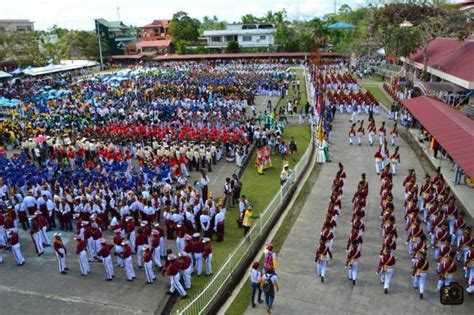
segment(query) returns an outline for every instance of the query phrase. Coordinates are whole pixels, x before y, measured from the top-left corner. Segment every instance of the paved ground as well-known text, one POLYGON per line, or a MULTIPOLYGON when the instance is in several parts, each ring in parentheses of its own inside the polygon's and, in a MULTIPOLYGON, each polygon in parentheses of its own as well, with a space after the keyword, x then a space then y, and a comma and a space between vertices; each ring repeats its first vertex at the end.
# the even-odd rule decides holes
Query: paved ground
MULTIPOLYGON (((0 255, 4 256, 5 260, 0 266, 0 314, 8 310, 9 314, 113 314, 145 314, 152 313, 163 308, 167 301, 168 297, 165 293, 167 289, 167 279, 157 274, 158 280, 152 285, 145 285, 145 272, 136 268, 137 279, 132 283, 125 281, 125 271, 115 267, 116 276, 115 280, 111 282, 104 281, 104 269, 101 263, 91 263, 91 274, 87 277, 81 277, 75 251, 75 241, 71 241, 73 233, 63 233, 63 240, 68 249, 67 264, 70 270, 66 276, 58 273, 56 259, 52 247, 46 248, 45 253, 42 257, 37 257, 29 234, 20 230, 20 235, 22 250, 27 262, 23 267, 16 267, 14 258, 11 252, 0 250, 0 255)), ((235 164, 222 161, 213 167, 213 172, 209 173, 210 179, 210 190, 217 196, 221 195, 225 178, 239 171, 235 164)), ((257 110, 263 110, 269 97, 261 96, 256 98, 257 110)), ((199 179, 200 173, 192 171, 190 181, 199 179)), ((175 244, 168 242, 167 246, 175 249, 175 244)), ((276 103, 278 98, 272 97, 272 103, 276 103)), ((54 232, 49 232, 51 239, 54 232)), ((107 234, 107 238, 111 239, 111 235, 107 234)))
MULTIPOLYGON (((366 141, 362 147, 349 146, 347 136, 349 128, 348 115, 337 116, 333 127, 334 135, 331 153, 333 162, 324 165, 317 181, 299 217, 280 252, 277 270, 282 289, 277 293, 273 310, 273 314, 344 314, 355 313, 384 314, 445 313, 472 314, 474 303, 473 297, 465 295, 464 306, 442 306, 439 302, 439 296, 435 292, 437 280, 432 249, 429 253, 430 267, 424 300, 419 301, 418 292, 411 287, 411 264, 404 241, 407 235, 404 230, 403 215, 403 198, 402 181, 407 168, 415 168, 418 178, 422 179, 423 170, 415 154, 404 141, 400 141, 402 163, 399 175, 394 177, 394 194, 399 237, 397 242, 398 248, 396 255, 398 259, 389 295, 383 294, 383 288, 376 273, 382 240, 380 225, 379 189, 380 183, 374 168, 374 155, 376 148, 368 146, 366 141), (337 171, 337 164, 340 160, 344 164, 348 176, 342 200, 342 215, 339 220, 333 251, 334 258, 329 265, 326 281, 322 284, 316 274, 314 256, 324 215, 327 207, 332 181, 337 171), (348 280, 344 267, 346 255, 345 248, 350 228, 349 222, 351 217, 350 210, 352 206, 350 202, 362 172, 367 173, 367 178, 370 184, 366 218, 366 230, 360 263, 357 286, 353 286, 348 280)), ((255 309, 249 308, 245 314, 265 314, 265 307, 259 304, 255 309)), ((455 277, 461 284, 466 285, 459 271, 455 277)), ((388 120, 385 115, 375 118, 379 123, 383 119, 388 120)), ((391 121, 386 129, 391 130, 391 121)))

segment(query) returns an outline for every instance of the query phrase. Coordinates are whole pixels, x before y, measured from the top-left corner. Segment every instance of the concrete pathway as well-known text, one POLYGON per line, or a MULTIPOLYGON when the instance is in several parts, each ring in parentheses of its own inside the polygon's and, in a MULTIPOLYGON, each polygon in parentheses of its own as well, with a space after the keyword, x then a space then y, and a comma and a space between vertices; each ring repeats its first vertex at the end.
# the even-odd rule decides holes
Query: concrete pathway
MULTIPOLYGON (((400 139, 400 148, 402 163, 399 175, 395 176, 393 192, 399 236, 396 255, 398 259, 389 294, 385 295, 376 272, 382 242, 379 197, 380 182, 374 167, 374 154, 377 148, 368 146, 367 141, 360 147, 356 145, 350 146, 348 142, 349 118, 348 114, 338 115, 333 125, 334 134, 333 145, 330 149, 333 162, 324 165, 301 214, 290 233, 278 257, 277 273, 280 279, 281 289, 276 295, 276 300, 272 312, 276 314, 350 314, 354 313, 385 314, 412 314, 445 313, 470 314, 474 306, 473 297, 465 295, 464 306, 442 306, 436 291, 437 278, 433 256, 433 250, 429 251, 430 268, 424 300, 419 300, 418 292, 411 287, 411 262, 404 243, 407 235, 404 229, 403 191, 402 182, 407 169, 414 168, 421 182, 424 173, 415 153, 400 139), (321 283, 316 273, 314 258, 319 236, 331 191, 332 181, 337 171, 339 161, 343 163, 348 177, 344 189, 344 195, 342 199, 342 214, 339 220, 333 251, 334 258, 330 263, 325 283, 321 283), (366 229, 359 267, 358 285, 354 286, 349 282, 344 267, 346 256, 345 252, 350 226, 352 204, 350 202, 360 177, 365 171, 369 185, 369 194, 367 202, 366 229)), ((245 314, 261 314, 266 312, 265 305, 259 305, 254 309, 248 308, 245 314)), ((386 114, 376 117, 378 127, 382 119, 387 122, 387 130, 391 130, 393 122, 388 122, 386 114)), ((457 271, 456 280, 465 285, 465 281, 461 279, 461 272, 457 271)), ((368 120, 364 115, 362 119, 368 120)))

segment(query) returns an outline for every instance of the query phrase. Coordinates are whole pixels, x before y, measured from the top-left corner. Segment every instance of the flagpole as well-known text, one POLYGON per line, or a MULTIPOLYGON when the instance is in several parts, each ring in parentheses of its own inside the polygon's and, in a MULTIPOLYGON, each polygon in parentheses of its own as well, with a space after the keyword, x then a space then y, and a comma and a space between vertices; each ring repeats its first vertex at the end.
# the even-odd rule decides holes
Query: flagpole
POLYGON ((99 49, 100 63, 100 70, 102 70, 104 69, 103 64, 103 59, 101 43, 101 38, 99 29, 98 25, 97 20, 95 20, 95 24, 97 32, 98 40, 99 49))

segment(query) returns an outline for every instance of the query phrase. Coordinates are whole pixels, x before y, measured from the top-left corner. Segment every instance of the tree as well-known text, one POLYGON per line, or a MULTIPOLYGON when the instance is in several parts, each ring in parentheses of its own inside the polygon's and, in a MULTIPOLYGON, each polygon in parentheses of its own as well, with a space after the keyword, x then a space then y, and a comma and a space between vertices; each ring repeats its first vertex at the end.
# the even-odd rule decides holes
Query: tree
POLYGON ((456 36, 461 40, 465 39, 468 35, 465 28, 465 20, 460 12, 445 5, 443 1, 435 1, 435 4, 424 2, 390 3, 378 9, 373 16, 370 25, 371 34, 383 45, 388 53, 397 56, 406 56, 411 52, 418 48, 422 48, 424 56, 424 69, 426 70, 428 59, 427 50, 429 43, 437 37, 450 36, 456 36), (407 30, 403 30, 401 24, 405 21, 409 21, 412 26, 407 30))
POLYGON ((169 31, 175 43, 179 41, 193 42, 197 40, 199 36, 199 30, 200 24, 199 20, 189 17, 187 13, 182 11, 179 11, 173 15, 170 25, 169 31))
POLYGON ((241 17, 241 22, 244 24, 256 24, 261 22, 261 18, 258 18, 256 17, 252 14, 247 14, 241 17))
POLYGON ((216 30, 225 29, 227 22, 225 21, 219 21, 219 19, 215 15, 211 18, 207 17, 209 16, 204 16, 200 25, 200 29, 199 30, 200 34, 207 30, 216 30))
POLYGON ((229 53, 236 53, 240 52, 240 47, 238 42, 236 41, 229 41, 227 44, 226 52, 229 53))
POLYGON ((186 54, 187 52, 187 42, 184 40, 179 40, 175 42, 175 47, 177 55, 178 54, 186 54))

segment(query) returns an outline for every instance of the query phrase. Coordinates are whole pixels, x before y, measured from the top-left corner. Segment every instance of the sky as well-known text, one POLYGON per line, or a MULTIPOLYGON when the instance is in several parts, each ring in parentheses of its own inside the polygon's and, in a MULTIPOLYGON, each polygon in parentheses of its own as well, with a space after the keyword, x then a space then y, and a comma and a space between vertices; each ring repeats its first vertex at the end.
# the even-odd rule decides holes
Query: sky
MULTIPOLYGON (((194 18, 202 19, 206 15, 211 17, 215 15, 220 19, 230 22, 239 21, 241 16, 250 13, 260 17, 270 10, 275 11, 286 8, 290 19, 306 19, 334 12, 334 0, 172 0, 168 1, 158 0, 61 0, 1 0, 0 19, 29 19, 35 22, 35 30, 45 30, 55 24, 65 28, 83 30, 91 30, 95 27, 93 20, 97 18, 104 18, 111 21, 117 20, 118 16, 126 25, 143 26, 155 19, 170 19, 175 12, 184 11, 194 18)), ((345 3, 354 8, 361 4, 364 0, 337 0, 337 7, 345 3)))

